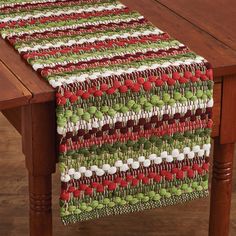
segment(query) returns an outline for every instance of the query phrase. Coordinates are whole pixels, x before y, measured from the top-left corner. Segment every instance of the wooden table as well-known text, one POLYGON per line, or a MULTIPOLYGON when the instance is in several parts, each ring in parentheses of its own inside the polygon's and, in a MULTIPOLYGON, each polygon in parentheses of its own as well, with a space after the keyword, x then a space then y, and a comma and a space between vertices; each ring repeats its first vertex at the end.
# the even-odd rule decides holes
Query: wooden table
MULTIPOLYGON (((160 28, 187 45, 194 51, 203 56, 211 62, 214 68, 214 78, 215 82, 214 95, 215 100, 213 137, 215 142, 210 214, 209 235, 214 236, 227 236, 229 232, 229 220, 232 184, 232 167, 234 147, 236 140, 236 42, 236 32, 235 28, 236 22, 236 2, 232 0, 221 1, 199 0, 192 1, 182 0, 175 1, 171 0, 121 0, 130 7, 137 10, 160 28)), ((52 236, 51 191, 52 187, 51 176, 55 171, 57 152, 55 137, 55 113, 54 90, 34 72, 6 42, 0 39, 0 109, 7 118, 22 136, 23 149, 26 159, 26 164, 29 174, 30 222, 30 236, 52 236)))

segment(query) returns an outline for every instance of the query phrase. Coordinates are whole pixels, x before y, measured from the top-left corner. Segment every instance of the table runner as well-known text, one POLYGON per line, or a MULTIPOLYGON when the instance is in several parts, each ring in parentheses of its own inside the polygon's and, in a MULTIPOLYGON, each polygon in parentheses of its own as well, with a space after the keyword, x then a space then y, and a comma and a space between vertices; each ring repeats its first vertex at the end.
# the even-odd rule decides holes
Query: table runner
POLYGON ((56 103, 57 129, 59 144, 59 167, 61 174, 60 214, 64 224, 107 216, 132 212, 181 203, 208 195, 208 178, 213 98, 213 78, 211 66, 205 59, 197 55, 184 45, 153 25, 137 12, 132 11, 118 1, 112 0, 12 0, 6 1, 0 0, 0 35, 9 42, 20 54, 56 91, 56 103))

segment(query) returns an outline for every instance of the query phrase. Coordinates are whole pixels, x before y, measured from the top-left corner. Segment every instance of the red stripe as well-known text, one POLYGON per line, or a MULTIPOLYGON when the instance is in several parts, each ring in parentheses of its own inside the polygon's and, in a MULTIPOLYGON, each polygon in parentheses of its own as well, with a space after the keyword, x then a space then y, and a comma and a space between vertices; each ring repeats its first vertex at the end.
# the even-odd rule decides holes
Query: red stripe
POLYGON ((16 43, 24 42, 34 40, 50 38, 56 38, 66 36, 80 35, 80 34, 104 31, 106 30, 113 29, 118 29, 116 28, 122 29, 139 27, 141 26, 148 25, 147 20, 143 18, 144 19, 134 20, 127 22, 113 23, 94 25, 90 25, 82 27, 78 27, 71 29, 62 29, 54 31, 36 32, 38 33, 29 34, 25 34, 17 36, 13 36, 8 38, 9 42, 14 45, 16 43))
POLYGON ((40 71, 41 75, 45 77, 45 76, 49 76, 55 74, 74 71, 79 70, 91 68, 98 67, 106 65, 106 66, 118 64, 127 63, 134 61, 144 60, 147 59, 165 57, 171 55, 177 55, 186 53, 190 50, 184 46, 185 47, 183 47, 179 49, 174 49, 162 50, 158 52, 149 51, 145 53, 125 54, 127 55, 121 56, 114 56, 113 58, 109 58, 95 59, 88 61, 84 61, 77 63, 69 63, 66 65, 57 65, 54 67, 46 67, 40 71))
POLYGON ((99 3, 104 1, 102 0, 83 0, 77 1, 73 0, 61 1, 59 0, 55 2, 33 3, 19 4, 15 4, 12 6, 7 6, 0 8, 0 12, 8 13, 20 11, 27 11, 40 8, 39 9, 51 7, 53 8, 65 6, 70 6, 77 5, 85 3, 99 3))
POLYGON ((76 141, 81 137, 87 134, 89 134, 95 136, 101 131, 105 133, 108 132, 112 131, 113 129, 122 130, 123 128, 128 129, 132 129, 135 125, 136 127, 138 126, 141 130, 143 126, 146 131, 145 127, 147 124, 151 126, 149 128, 153 126, 160 127, 167 124, 170 125, 180 122, 180 123, 187 122, 188 120, 192 121, 197 120, 197 117, 201 119, 201 120, 210 119, 212 118, 212 108, 207 108, 205 112, 202 111, 202 109, 197 109, 193 114, 192 111, 188 110, 188 112, 184 114, 177 113, 170 117, 168 114, 163 114, 165 115, 161 118, 158 116, 153 116, 149 118, 145 119, 146 118, 141 118, 137 120, 134 120, 130 119, 127 123, 117 122, 113 125, 114 124, 105 124, 100 128, 102 129, 90 129, 86 134, 84 129, 79 130, 79 135, 75 135, 74 136, 72 132, 67 132, 66 136, 62 138, 61 143, 64 144, 66 143, 68 139, 72 138, 73 141, 76 141), (81 134, 82 130, 84 133, 84 135, 81 134))
MULTIPOLYGON (((115 80, 119 81, 132 80, 136 79, 140 77, 148 78, 150 76, 155 76, 159 77, 161 75, 165 74, 169 74, 169 69, 167 68, 158 68, 154 69, 151 69, 147 71, 136 71, 131 73, 123 74, 122 74, 118 76, 111 75, 113 76, 108 76, 100 77, 95 80, 89 80, 88 82, 86 81, 82 83, 78 83, 77 85, 73 84, 67 84, 67 88, 68 89, 70 89, 70 91, 74 91, 76 89, 82 89, 86 91, 89 88, 94 86, 96 87, 103 83, 107 83, 112 85, 115 80)), ((172 67, 176 72, 183 73, 186 71, 193 71, 200 70, 204 71, 205 67, 210 68, 208 63, 204 63, 204 65, 195 63, 195 64, 188 66, 190 65, 181 65, 172 67)), ((207 76, 209 80, 212 80, 212 77, 207 76)), ((213 69, 208 69, 211 70, 213 69)), ((65 89, 66 89, 66 88, 62 88, 65 89)))
POLYGON ((163 125, 162 127, 158 128, 154 128, 150 130, 142 130, 136 133, 130 132, 129 132, 125 134, 118 134, 110 135, 106 134, 101 137, 97 138, 97 137, 90 138, 89 140, 84 140, 82 137, 80 141, 74 142, 68 142, 66 146, 67 146, 67 150, 77 150, 83 147, 89 147, 93 145, 101 145, 104 143, 112 143, 116 141, 119 141, 124 142, 128 140, 135 140, 137 141, 140 137, 144 137, 148 138, 152 135, 156 135, 156 136, 160 137, 166 134, 172 135, 175 133, 180 132, 182 133, 186 131, 191 131, 200 128, 209 128, 209 127, 212 123, 212 119, 206 120, 197 119, 196 121, 187 121, 183 123, 177 123, 170 125, 163 125))
MULTIPOLYGON (((132 179, 138 178, 141 184, 143 177, 148 177, 150 182, 154 180, 152 180, 155 175, 159 175, 161 178, 159 183, 163 183, 164 180, 169 182, 176 181, 177 177, 176 176, 178 171, 183 172, 183 179, 189 179, 188 174, 188 170, 192 170, 194 174, 190 179, 193 179, 200 175, 205 175, 209 170, 204 168, 206 168, 206 163, 205 159, 195 158, 192 160, 186 159, 182 161, 175 162, 169 163, 162 163, 158 165, 154 164, 148 167, 141 167, 136 170, 130 168, 128 172, 123 172, 117 171, 116 175, 104 175, 100 177, 94 174, 92 177, 87 178, 84 176, 77 180, 73 179, 74 185, 70 182, 70 186, 78 187, 78 185, 85 184, 89 187, 96 188, 91 184, 95 182, 101 185, 106 185, 104 188, 104 192, 108 190, 107 187, 106 183, 102 182, 106 179, 107 183, 116 183, 117 177, 122 179, 122 180, 127 182, 127 187, 124 187, 124 189, 130 189, 130 186, 132 186, 132 179), (201 174, 198 173, 199 168, 204 169, 200 172, 201 174), (172 178, 167 178, 170 174, 172 178), (176 172, 172 173, 172 171, 173 170, 176 172), (139 175, 143 173, 143 176, 139 175), (196 170, 197 165, 198 169, 196 170)), ((67 190, 67 184, 62 183, 61 191, 67 190)), ((116 189, 121 188, 120 183, 117 183, 116 189)))
POLYGON ((84 52, 88 52, 95 49, 100 50, 108 48, 119 47, 123 47, 132 44, 145 43, 152 42, 156 42, 161 40, 165 41, 169 39, 169 35, 147 35, 149 36, 144 36, 134 37, 127 39, 118 38, 114 40, 98 41, 100 42, 89 43, 79 44, 81 45, 68 46, 61 48, 55 48, 40 50, 40 52, 34 51, 26 53, 22 53, 24 59, 28 59, 36 57, 52 56, 57 54, 58 53, 63 54, 84 52))
POLYGON ((75 52, 76 53, 82 51, 88 52, 94 49, 99 50, 105 48, 119 47, 123 47, 129 44, 145 43, 152 42, 156 42, 162 40, 164 41, 170 39, 168 35, 166 34, 162 34, 164 35, 153 35, 134 37, 129 37, 129 39, 125 39, 119 38, 110 40, 94 42, 95 43, 86 43, 78 45, 70 46, 63 46, 63 48, 59 47, 60 48, 55 48, 43 49, 39 51, 34 51, 25 53, 21 53, 25 59, 37 57, 49 56, 54 55, 58 53, 62 54, 66 54, 71 52, 75 52))

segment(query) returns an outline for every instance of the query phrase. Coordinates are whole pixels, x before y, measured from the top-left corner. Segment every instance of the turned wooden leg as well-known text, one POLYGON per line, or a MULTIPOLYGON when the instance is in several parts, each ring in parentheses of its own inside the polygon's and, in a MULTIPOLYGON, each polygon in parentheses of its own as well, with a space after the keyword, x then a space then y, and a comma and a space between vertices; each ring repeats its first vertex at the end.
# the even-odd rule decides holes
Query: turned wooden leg
POLYGON ((52 184, 51 179, 51 175, 45 176, 31 176, 30 174, 29 179, 29 187, 30 209, 30 235, 34 236, 39 235, 45 235, 51 236, 52 234, 52 220, 51 197, 51 190, 52 184))
POLYGON ((56 157, 55 132, 55 109, 53 103, 44 103, 42 104, 33 104, 22 108, 22 135, 23 149, 26 159, 26 164, 29 174, 29 179, 30 221, 30 236, 52 236, 52 221, 51 198, 51 193, 52 185, 51 174, 55 172, 56 157))
POLYGON ((210 215, 209 236, 229 236, 230 212, 231 203, 232 181, 232 174, 234 151, 234 143, 226 144, 220 144, 219 138, 216 138, 214 144, 214 153, 213 168, 213 172, 211 188, 211 196, 210 215))

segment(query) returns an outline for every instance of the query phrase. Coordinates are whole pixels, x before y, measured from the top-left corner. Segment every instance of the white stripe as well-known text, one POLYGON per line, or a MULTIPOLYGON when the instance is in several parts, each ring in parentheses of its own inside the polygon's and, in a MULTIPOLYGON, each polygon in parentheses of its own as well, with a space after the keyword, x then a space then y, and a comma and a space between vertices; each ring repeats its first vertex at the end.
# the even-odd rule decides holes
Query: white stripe
POLYGON ((196 64, 203 65, 205 61, 205 59, 199 56, 198 56, 194 59, 188 59, 183 61, 167 62, 166 62, 162 64, 154 64, 150 66, 141 66, 138 68, 132 68, 115 70, 111 71, 101 72, 95 72, 91 74, 84 74, 79 76, 75 75, 69 76, 57 76, 55 80, 52 80, 54 79, 49 80, 50 85, 55 88, 64 84, 69 84, 77 82, 83 82, 86 80, 94 80, 100 77, 106 77, 114 75, 130 74, 137 71, 142 72, 140 71, 150 70, 154 69, 172 67, 169 69, 173 69, 173 65, 174 67, 176 66, 177 67, 181 65, 187 65, 196 64))
POLYGON ((54 16, 67 15, 69 15, 75 13, 91 12, 95 11, 98 12, 106 10, 121 9, 125 7, 123 4, 117 4, 117 5, 99 6, 97 7, 83 8, 76 10, 69 10, 66 12, 61 10, 53 12, 44 12, 35 14, 28 14, 24 16, 18 15, 20 16, 12 17, 7 17, 3 19, 0 20, 0 23, 3 22, 5 23, 10 21, 27 20, 31 18, 37 18, 54 16))
POLYGON ((105 124, 114 125, 115 123, 120 121, 125 123, 129 120, 138 120, 141 118, 150 119, 152 116, 157 115, 159 120, 161 120, 162 119, 164 114, 168 114, 172 116, 176 113, 178 113, 185 114, 188 110, 195 111, 199 108, 204 109, 213 107, 213 99, 209 99, 208 101, 204 102, 200 99, 199 99, 194 102, 192 101, 188 101, 186 106, 180 103, 177 103, 173 106, 166 105, 161 108, 157 107, 153 107, 153 110, 148 112, 144 110, 139 111, 141 112, 136 113, 132 111, 130 111, 124 114, 120 113, 118 113, 113 117, 111 117, 107 115, 104 116, 102 120, 100 120, 96 118, 91 119, 90 122, 84 121, 85 120, 80 120, 75 124, 72 122, 68 121, 65 127, 58 127, 57 130, 58 134, 63 135, 64 135, 68 132, 75 132, 79 130, 80 129, 90 130, 93 128, 97 128, 101 127, 105 124))
POLYGON ((129 158, 127 161, 118 160, 114 163, 116 164, 112 166, 109 164, 104 164, 100 167, 96 166, 87 167, 83 166, 76 170, 72 167, 64 172, 61 173, 61 177, 65 177, 66 175, 70 175, 70 178, 66 178, 68 181, 63 182, 67 182, 72 178, 78 179, 82 177, 88 177, 101 176, 107 173, 112 175, 118 172, 125 172, 131 169, 135 170, 141 167, 148 167, 153 164, 159 165, 163 162, 171 163, 176 160, 181 161, 185 159, 192 159, 197 156, 201 157, 205 155, 209 157, 211 147, 210 143, 202 145, 202 148, 198 145, 194 146, 191 150, 189 147, 184 147, 181 153, 178 149, 173 149, 170 154, 166 151, 163 151, 160 156, 153 154, 149 155, 147 158, 143 156, 133 158, 129 158), (78 175, 74 173, 79 173, 78 175), (75 177, 78 176, 79 178, 75 177))

